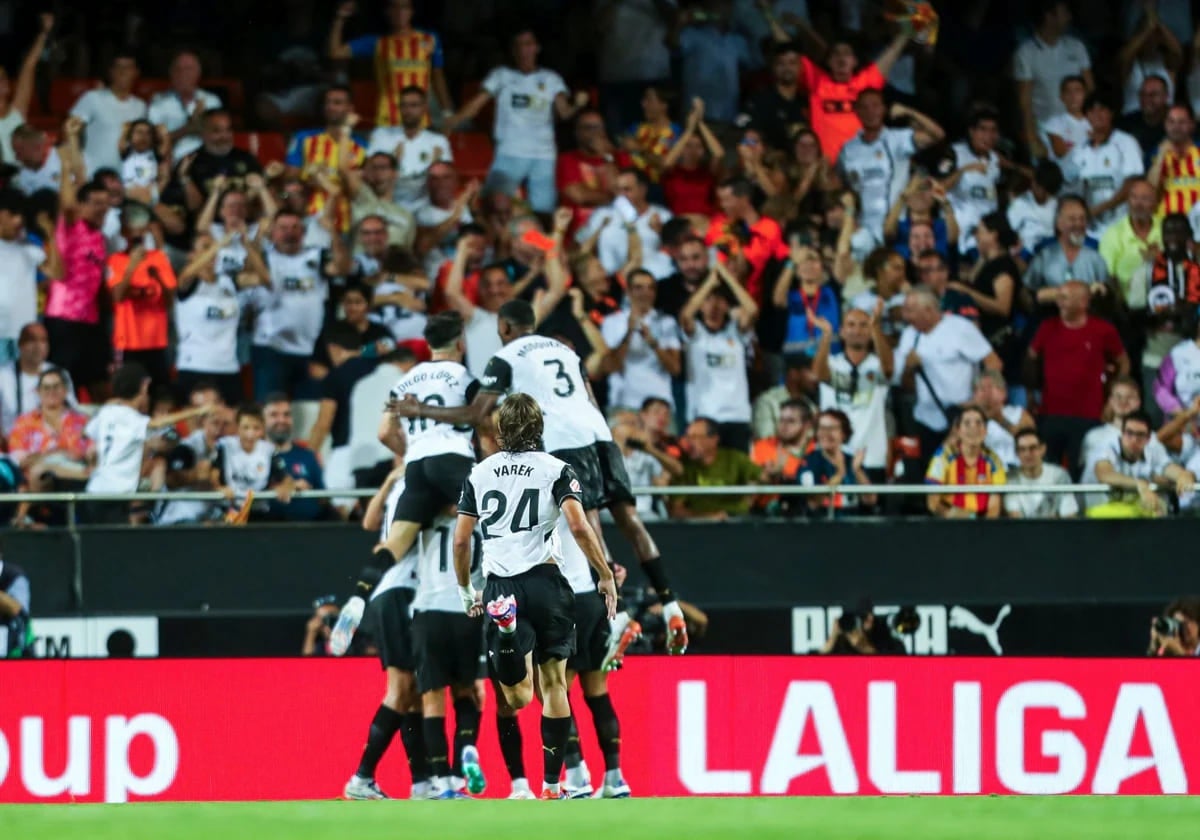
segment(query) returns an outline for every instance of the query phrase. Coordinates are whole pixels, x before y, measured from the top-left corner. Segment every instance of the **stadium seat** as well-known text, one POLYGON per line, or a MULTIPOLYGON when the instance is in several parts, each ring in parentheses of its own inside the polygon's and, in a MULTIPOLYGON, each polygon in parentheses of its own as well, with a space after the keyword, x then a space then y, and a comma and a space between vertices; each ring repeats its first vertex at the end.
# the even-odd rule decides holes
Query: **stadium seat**
POLYGON ((134 94, 149 103, 154 96, 168 89, 170 84, 168 79, 162 78, 149 78, 143 77, 138 80, 134 87, 134 94))
POLYGON ((378 96, 378 86, 374 80, 354 80, 350 84, 354 109, 360 120, 359 126, 366 124, 374 125, 376 119, 378 96))
POLYGON ((200 82, 201 89, 208 91, 218 96, 221 100, 223 105, 233 113, 236 126, 240 125, 242 116, 245 106, 245 97, 243 83, 239 78, 216 77, 204 79, 200 82))
MULTIPOLYGON (((494 126, 495 114, 495 104, 493 100, 488 102, 471 123, 474 128, 490 135, 494 126)), ((480 80, 472 80, 463 83, 460 89, 460 96, 458 102, 460 108, 473 99, 482 89, 480 80)))
POLYGON ((456 167, 464 178, 481 178, 485 177, 491 165, 493 157, 492 141, 487 135, 479 132, 468 132, 450 134, 451 147, 456 167))
POLYGON ((273 161, 283 161, 286 154, 286 141, 282 133, 276 132, 239 132, 234 132, 234 143, 236 147, 250 152, 255 155, 264 166, 273 161))
POLYGON ((50 91, 50 113, 63 120, 80 96, 87 91, 103 85, 99 79, 67 77, 52 80, 50 91))

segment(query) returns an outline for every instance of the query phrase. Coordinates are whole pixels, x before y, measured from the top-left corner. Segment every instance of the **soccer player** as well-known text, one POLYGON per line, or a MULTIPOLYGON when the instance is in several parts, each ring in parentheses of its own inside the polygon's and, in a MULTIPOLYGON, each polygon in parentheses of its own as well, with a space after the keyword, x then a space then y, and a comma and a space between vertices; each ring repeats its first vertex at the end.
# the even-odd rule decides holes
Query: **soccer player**
POLYGON ((488 627, 488 656, 506 702, 517 711, 530 703, 533 695, 533 666, 536 660, 542 701, 543 781, 542 800, 563 798, 559 781, 571 723, 566 680, 566 660, 575 650, 574 596, 562 570, 561 544, 555 529, 561 515, 599 580, 597 587, 604 600, 606 619, 615 616, 616 586, 596 534, 580 503, 581 485, 571 466, 543 451, 543 408, 528 394, 514 393, 500 407, 495 424, 500 451, 476 465, 463 485, 453 543, 455 572, 463 605, 469 615, 481 615, 487 601, 488 627), (474 532, 477 525, 483 537, 482 569, 487 582, 482 594, 472 586, 470 578, 474 532))
MULTIPOLYGON (((412 418, 396 432, 405 438, 406 463, 405 489, 395 508, 394 518, 387 537, 374 551, 356 581, 355 593, 343 607, 330 638, 330 652, 337 656, 344 655, 362 618, 366 600, 384 572, 409 551, 420 532, 431 525, 438 512, 454 502, 475 461, 471 427, 422 418, 412 418)), ((456 312, 445 312, 429 319, 423 334, 431 350, 431 361, 418 364, 402 377, 392 391, 392 402, 407 398, 423 403, 451 408, 467 406, 480 387, 462 364, 464 349, 462 317, 456 312)))
MULTIPOLYGON (((643 570, 658 594, 668 623, 668 652, 681 655, 687 648, 686 622, 665 573, 657 547, 638 515, 621 454, 590 392, 580 358, 570 348, 555 339, 534 334, 536 318, 533 306, 524 300, 506 302, 498 311, 498 330, 504 346, 487 364, 479 392, 467 406, 452 408, 407 397, 391 406, 398 416, 418 420, 430 419, 443 423, 483 424, 504 395, 519 392, 532 395, 544 413, 546 451, 572 465, 582 485, 581 501, 600 540, 599 508, 608 507, 622 533, 632 544, 643 570)), ((614 640, 606 665, 616 667, 626 648, 641 632, 636 623, 623 611, 614 630, 614 640)))
MULTIPOLYGON (((430 798, 444 799, 465 798, 459 789, 464 778, 469 794, 482 794, 486 786, 476 746, 481 714, 476 701, 475 683, 485 676, 482 621, 480 616, 462 615, 455 571, 449 562, 454 518, 453 507, 439 513, 432 527, 422 533, 417 575, 419 583, 413 605, 413 635, 416 664, 417 688, 421 696, 424 732, 431 773, 430 798), (445 726, 447 687, 451 690, 455 715, 454 772, 452 777, 445 726)), ((481 543, 477 538, 473 549, 471 572, 478 575, 482 558, 481 543)))
MULTIPOLYGON (((371 722, 358 769, 344 787, 343 798, 354 800, 389 799, 375 781, 376 767, 398 731, 407 756, 412 780, 411 799, 421 799, 429 797, 429 767, 426 756, 420 698, 416 690, 414 671, 415 667, 410 612, 417 580, 417 552, 415 548, 386 572, 372 596, 367 617, 367 626, 376 644, 386 677, 385 696, 371 722)), ((386 541, 395 508, 405 489, 405 465, 398 456, 396 467, 369 503, 362 522, 365 530, 380 529, 380 541, 386 541)))

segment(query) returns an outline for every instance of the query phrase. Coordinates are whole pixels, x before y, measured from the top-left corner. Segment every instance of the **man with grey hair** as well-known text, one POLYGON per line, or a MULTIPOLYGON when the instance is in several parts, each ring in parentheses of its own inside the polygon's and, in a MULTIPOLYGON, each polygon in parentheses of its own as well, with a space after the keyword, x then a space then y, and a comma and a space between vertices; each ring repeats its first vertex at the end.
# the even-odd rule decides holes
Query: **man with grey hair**
POLYGON ((1002 361, 976 326, 963 317, 941 311, 937 294, 927 286, 917 286, 906 294, 902 314, 908 325, 902 333, 896 352, 897 365, 892 377, 893 383, 917 392, 913 415, 921 445, 922 459, 927 461, 942 443, 960 406, 972 398, 974 378, 980 367, 997 371, 1002 370, 1002 361))
POLYGON ((182 50, 173 57, 168 71, 170 87, 154 96, 149 105, 148 118, 153 125, 165 127, 171 140, 173 161, 177 163, 189 154, 198 150, 202 144, 200 139, 202 118, 205 111, 222 107, 222 103, 219 97, 198 87, 203 71, 197 54, 188 50, 182 50))
POLYGON ((1055 223, 1056 240, 1039 250, 1026 269, 1023 280, 1024 286, 1034 294, 1039 305, 1045 307, 1053 306, 1057 300, 1059 287, 1071 280, 1084 281, 1095 294, 1107 294, 1109 290, 1110 273, 1104 258, 1087 240, 1089 213, 1085 202, 1077 196, 1060 196, 1055 223))

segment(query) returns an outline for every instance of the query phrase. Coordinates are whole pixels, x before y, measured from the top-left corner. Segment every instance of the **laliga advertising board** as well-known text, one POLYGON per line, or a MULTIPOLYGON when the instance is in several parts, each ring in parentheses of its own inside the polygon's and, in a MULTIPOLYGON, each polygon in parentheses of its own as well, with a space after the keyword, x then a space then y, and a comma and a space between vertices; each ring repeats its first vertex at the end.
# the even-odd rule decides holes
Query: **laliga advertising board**
MULTIPOLYGON (((1200 794, 1200 703, 1193 662, 1136 660, 754 657, 636 658, 610 681, 622 728, 625 774, 637 795, 1019 794, 1200 794)), ((355 766, 383 686, 377 663, 367 660, 240 660, 38 661, 5 663, 0 705, 0 802, 274 799, 335 798, 355 766)), ((492 796, 506 796, 509 785, 497 750, 490 694, 479 743, 492 796)), ((404 759, 398 741, 380 766, 380 785, 398 797, 409 788, 404 759)), ((527 768, 533 778, 541 768, 537 707, 523 713, 527 768)), ((600 768, 584 703, 576 702, 589 766, 600 768)))

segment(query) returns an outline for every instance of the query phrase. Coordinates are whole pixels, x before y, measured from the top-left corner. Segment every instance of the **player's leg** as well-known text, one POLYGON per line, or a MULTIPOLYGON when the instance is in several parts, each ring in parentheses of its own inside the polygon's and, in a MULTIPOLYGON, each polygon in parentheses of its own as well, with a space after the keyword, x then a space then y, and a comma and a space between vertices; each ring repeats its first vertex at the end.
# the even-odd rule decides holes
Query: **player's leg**
POLYGON ((531 703, 533 695, 533 666, 532 653, 536 638, 531 624, 527 621, 518 621, 518 604, 523 608, 528 604, 523 588, 515 578, 489 578, 484 590, 485 611, 490 621, 487 630, 488 659, 492 672, 508 705, 517 711, 531 703))
POLYGON ((564 757, 571 724, 564 659, 549 659, 539 664, 539 678, 543 700, 543 711, 541 723, 541 731, 543 746, 543 784, 542 799, 557 799, 563 796, 559 782, 563 769, 564 757))
MULTIPOLYGON (((569 731, 563 757, 565 773, 564 789, 569 799, 589 799, 594 791, 591 783, 589 770, 582 755, 579 730, 572 707, 569 731)), ((568 667, 566 674, 568 694, 576 674, 568 667)))
POLYGON ((667 623, 667 652, 674 655, 682 654, 687 650, 688 641, 686 623, 682 610, 670 585, 656 544, 640 518, 632 501, 621 499, 613 502, 609 509, 618 527, 632 546, 641 568, 654 588, 663 607, 663 613, 667 623))
POLYGON ((529 786, 524 763, 523 742, 517 711, 507 704, 499 684, 494 681, 496 700, 496 714, 497 734, 502 757, 511 781, 511 791, 508 799, 533 799, 537 798, 529 786))
POLYGON ((380 761, 396 735, 403 727, 404 715, 411 703, 413 693, 412 674, 393 667, 386 667, 387 689, 382 702, 372 719, 358 768, 354 776, 347 782, 343 794, 344 798, 355 800, 384 799, 388 798, 375 782, 376 771, 380 761))
POLYGON ((420 611, 414 618, 414 646, 417 656, 416 673, 418 689, 421 695, 423 717, 422 728, 430 770, 430 797, 441 799, 459 798, 463 796, 452 782, 451 757, 446 731, 446 690, 451 685, 453 669, 453 649, 452 620, 458 616, 443 612, 420 611))
POLYGON ((481 767, 476 743, 481 718, 480 709, 475 699, 474 684, 454 685, 451 690, 455 713, 454 755, 456 760, 454 771, 457 778, 465 779, 467 791, 473 795, 482 794, 486 788, 486 780, 481 767))
POLYGON ((607 673, 603 671, 595 671, 579 675, 585 700, 591 713, 596 734, 605 762, 605 776, 600 795, 604 798, 624 798, 630 796, 630 790, 622 775, 620 767, 620 725, 608 692, 607 673))
POLYGON ((449 755, 449 745, 446 733, 446 691, 444 686, 422 693, 423 729, 431 775, 431 798, 445 799, 462 797, 454 790, 451 780, 451 771, 449 755))

